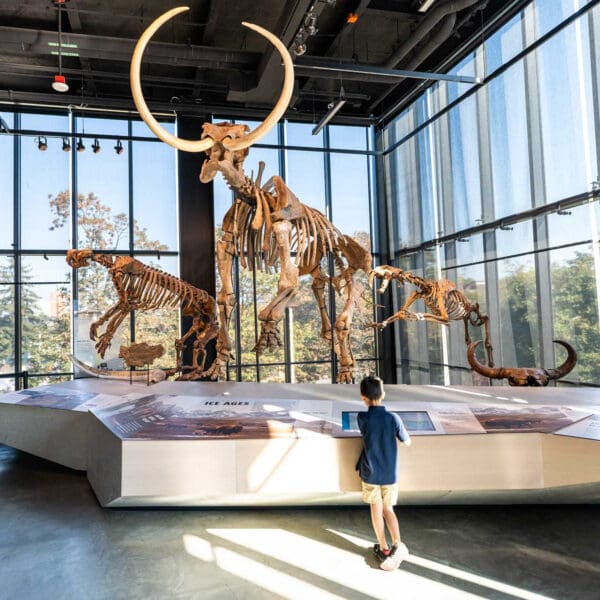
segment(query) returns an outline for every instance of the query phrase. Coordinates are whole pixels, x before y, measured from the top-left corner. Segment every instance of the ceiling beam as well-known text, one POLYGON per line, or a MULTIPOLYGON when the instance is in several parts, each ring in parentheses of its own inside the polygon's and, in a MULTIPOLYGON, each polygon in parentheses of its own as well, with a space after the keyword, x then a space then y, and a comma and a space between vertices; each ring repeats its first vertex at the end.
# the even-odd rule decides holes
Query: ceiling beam
POLYGON ((298 62, 295 70, 299 75, 307 74, 311 77, 318 77, 331 80, 333 74, 343 74, 344 78, 362 81, 387 83, 391 84, 396 83, 399 79, 410 78, 432 80, 439 80, 473 84, 481 83, 481 78, 475 77, 406 70, 390 69, 377 65, 349 63, 343 63, 313 58, 309 58, 298 62))
MULTIPOLYGON (((173 114, 197 114, 204 115, 212 113, 222 115, 227 115, 233 117, 264 118, 266 111, 258 108, 248 108, 240 106, 233 106, 210 104, 181 104, 176 107, 166 102, 155 102, 149 101, 148 106, 154 112, 161 112, 173 114)), ((66 108, 70 106, 75 109, 81 104, 81 98, 75 95, 67 94, 58 95, 54 93, 27 92, 0 90, 0 104, 4 103, 18 110, 19 105, 52 108, 66 108)), ((97 98, 85 102, 85 107, 90 110, 97 109, 101 110, 112 109, 123 112, 129 112, 133 118, 137 117, 137 111, 132 101, 124 102, 124 99, 116 98, 97 98)), ((338 115, 335 121, 341 124, 362 125, 372 125, 377 121, 373 118, 357 116, 346 116, 338 115)), ((289 110, 283 118, 299 121, 313 122, 315 114, 297 111, 289 110)))
MULTIPOLYGON (((232 70, 255 69, 260 58, 260 53, 203 46, 178 44, 159 42, 151 42, 144 53, 144 64, 150 63, 177 66, 190 66, 195 67, 202 64, 211 68, 232 70)), ((130 62, 133 50, 137 40, 132 39, 84 34, 63 34, 63 52, 76 52, 78 57, 130 62), (75 44, 77 48, 64 48, 64 44, 75 44)), ((48 55, 56 51, 56 46, 49 46, 57 42, 57 33, 52 31, 0 26, 0 50, 7 53, 21 54, 48 55)))

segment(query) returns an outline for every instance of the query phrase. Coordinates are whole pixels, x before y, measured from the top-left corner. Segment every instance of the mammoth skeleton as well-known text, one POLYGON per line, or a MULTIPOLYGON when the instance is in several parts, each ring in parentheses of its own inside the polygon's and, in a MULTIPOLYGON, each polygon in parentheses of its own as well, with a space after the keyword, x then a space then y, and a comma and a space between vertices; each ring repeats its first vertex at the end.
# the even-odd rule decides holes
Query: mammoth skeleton
POLYGON ((475 357, 475 351, 479 341, 472 342, 468 347, 467 352, 468 361, 473 370, 486 377, 492 379, 507 379, 510 386, 544 386, 548 385, 549 381, 561 378, 568 374, 575 366, 577 358, 576 350, 566 342, 554 339, 554 343, 562 345, 567 351, 567 357, 562 365, 554 369, 536 368, 493 368, 480 364, 475 357))
POLYGON ((372 254, 351 238, 339 232, 321 212, 300 202, 281 177, 274 176, 263 185, 261 181, 264 165, 261 161, 257 178, 250 177, 243 171, 243 164, 251 145, 266 135, 285 113, 292 95, 294 76, 292 60, 284 44, 271 33, 256 25, 242 23, 266 38, 281 53, 284 69, 284 78, 281 95, 274 108, 264 121, 252 131, 245 125, 226 123, 203 125, 201 139, 196 141, 183 140, 165 131, 152 116, 143 97, 140 80, 140 69, 143 52, 154 33, 167 21, 188 8, 180 7, 167 12, 153 22, 140 37, 133 54, 130 73, 133 99, 143 120, 161 140, 181 151, 207 153, 201 169, 200 182, 209 183, 219 172, 235 195, 235 202, 223 217, 222 236, 217 245, 217 266, 222 282, 217 298, 220 326, 216 344, 217 358, 205 375, 214 379, 225 375, 225 369, 232 356, 232 344, 228 331, 235 302, 233 283, 233 261, 236 256, 243 268, 267 271, 278 268, 280 272, 276 297, 258 314, 261 325, 260 334, 254 350, 260 355, 266 349, 272 350, 282 345, 278 326, 296 294, 300 275, 312 275, 312 289, 318 305, 322 323, 321 336, 331 342, 340 364, 337 382, 350 383, 353 377, 354 359, 352 354, 350 331, 355 304, 363 288, 353 280, 357 270, 370 271, 372 254), (321 260, 327 256, 332 257, 337 275, 330 280, 337 292, 344 295, 345 304, 332 327, 325 298, 325 289, 328 278, 321 270, 321 260))

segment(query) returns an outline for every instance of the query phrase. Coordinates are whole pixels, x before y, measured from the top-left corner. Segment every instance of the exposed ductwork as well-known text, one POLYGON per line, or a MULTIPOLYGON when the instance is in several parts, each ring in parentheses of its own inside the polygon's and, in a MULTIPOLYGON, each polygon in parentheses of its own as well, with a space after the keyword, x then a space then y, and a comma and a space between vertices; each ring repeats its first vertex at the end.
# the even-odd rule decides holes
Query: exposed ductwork
MULTIPOLYGON (((445 41, 449 38, 453 31, 455 26, 458 12, 476 4, 482 0, 450 0, 432 10, 418 26, 410 38, 399 47, 385 63, 386 68, 395 68, 399 62, 406 58, 411 51, 423 40, 430 36, 427 40, 413 56, 410 60, 402 64, 402 69, 411 70, 421 64, 445 41)), ((386 97, 392 93, 398 84, 397 82, 377 98, 368 108, 367 113, 370 114, 386 97)), ((484 0, 483 5, 488 1, 484 0)))
POLYGON ((443 19, 449 15, 455 15, 462 10, 475 4, 481 0, 450 0, 437 6, 429 12, 425 18, 421 21, 409 39, 404 42, 390 57, 383 66, 390 68, 395 68, 401 60, 431 32, 440 22, 443 19))

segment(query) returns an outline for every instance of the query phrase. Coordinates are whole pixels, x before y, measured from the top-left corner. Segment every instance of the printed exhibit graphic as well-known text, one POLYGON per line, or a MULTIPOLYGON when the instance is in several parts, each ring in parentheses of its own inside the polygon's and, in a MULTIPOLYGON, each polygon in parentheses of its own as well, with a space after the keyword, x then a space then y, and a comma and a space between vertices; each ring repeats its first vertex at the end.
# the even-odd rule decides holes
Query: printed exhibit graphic
MULTIPOLYGON (((153 388, 121 382, 91 379, 89 384, 69 382, 7 393, 0 397, 0 403, 85 412, 90 411, 121 439, 249 439, 328 437, 340 438, 361 436, 357 424, 357 414, 366 408, 358 400, 278 399, 259 400, 225 392, 209 395, 201 385, 194 389, 196 394, 152 393, 153 388)), ((565 406, 534 405, 469 404, 452 402, 423 402, 390 400, 385 402, 387 409, 398 414, 411 435, 435 435, 513 433, 553 433, 600 440, 600 416, 565 406)))
POLYGON ((159 439, 206 438, 253 439, 320 436, 332 436, 331 401, 273 400, 265 402, 224 397, 220 398, 177 395, 148 395, 114 407, 95 409, 94 414, 114 433, 122 439, 159 439))

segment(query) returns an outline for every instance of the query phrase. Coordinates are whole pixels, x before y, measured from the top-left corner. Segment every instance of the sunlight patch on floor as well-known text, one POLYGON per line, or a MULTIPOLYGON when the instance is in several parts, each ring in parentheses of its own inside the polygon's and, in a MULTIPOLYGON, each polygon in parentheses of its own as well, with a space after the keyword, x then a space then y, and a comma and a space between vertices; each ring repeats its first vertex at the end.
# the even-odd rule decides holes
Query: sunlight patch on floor
MULTIPOLYGON (((415 598, 442 599, 475 599, 481 597, 400 569, 391 573, 382 571, 367 564, 364 557, 370 557, 367 541, 362 543, 351 550, 345 550, 336 545, 326 543, 281 529, 251 529, 209 528, 206 533, 231 543, 238 545, 304 571, 308 580, 312 575, 335 583, 346 588, 381 600, 397 600, 400 589, 403 599, 415 598)), ((372 558, 372 565, 376 564, 372 558)))
MULTIPOLYGON (((428 559, 409 554, 405 561, 430 570, 483 587, 500 592, 508 594, 516 598, 527 600, 552 600, 552 598, 500 582, 428 559)), ((368 547, 369 543, 362 539, 348 534, 336 531, 332 529, 327 530, 362 547, 368 547)))

